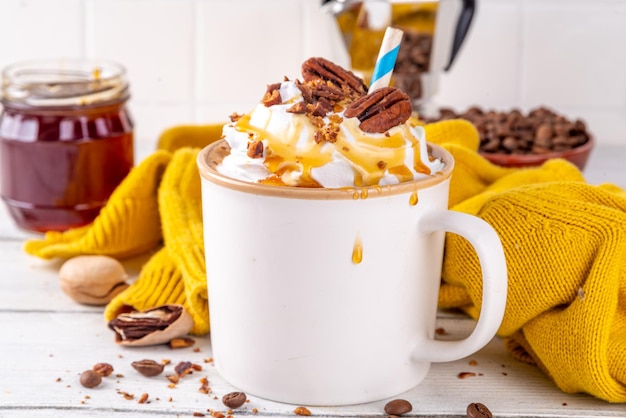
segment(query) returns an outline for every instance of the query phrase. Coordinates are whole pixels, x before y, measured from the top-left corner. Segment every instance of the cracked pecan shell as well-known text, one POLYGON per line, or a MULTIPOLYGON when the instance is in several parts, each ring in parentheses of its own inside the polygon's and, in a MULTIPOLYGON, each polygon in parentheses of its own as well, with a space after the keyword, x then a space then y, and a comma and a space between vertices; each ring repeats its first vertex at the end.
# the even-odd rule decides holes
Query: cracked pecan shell
POLYGON ((361 97, 349 105, 344 114, 346 118, 357 117, 360 121, 360 127, 364 132, 373 133, 383 133, 390 129, 407 121, 412 113, 412 107, 410 99, 404 92, 395 87, 383 87, 361 97))
POLYGON ((321 80, 329 82, 338 87, 344 92, 345 96, 354 99, 367 94, 368 88, 362 79, 350 71, 345 69, 338 65, 326 59, 319 57, 311 57, 302 64, 302 74, 305 82, 310 82, 316 80, 321 80))

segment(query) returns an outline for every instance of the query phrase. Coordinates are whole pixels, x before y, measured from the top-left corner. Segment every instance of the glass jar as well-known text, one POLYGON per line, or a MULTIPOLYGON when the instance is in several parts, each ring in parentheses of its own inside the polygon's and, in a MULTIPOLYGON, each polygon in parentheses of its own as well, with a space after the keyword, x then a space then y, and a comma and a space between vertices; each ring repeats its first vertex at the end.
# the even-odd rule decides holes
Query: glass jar
POLYGON ((129 95, 129 87, 124 68, 116 63, 84 60, 60 60, 19 63, 9 66, 2 73, 0 128, 0 193, 17 225, 24 229, 35 231, 61 231, 90 223, 98 214, 114 190, 130 171, 134 162, 133 135, 133 123, 126 106, 129 95))

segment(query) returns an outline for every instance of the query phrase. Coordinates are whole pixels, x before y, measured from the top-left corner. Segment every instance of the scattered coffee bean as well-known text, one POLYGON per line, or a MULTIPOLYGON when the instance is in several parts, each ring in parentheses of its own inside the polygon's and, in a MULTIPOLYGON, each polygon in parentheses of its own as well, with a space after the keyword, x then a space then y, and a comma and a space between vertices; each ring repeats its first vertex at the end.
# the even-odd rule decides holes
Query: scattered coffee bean
POLYGON ((406 400, 402 399, 395 399, 385 404, 384 411, 389 415, 401 415, 409 412, 413 409, 411 403, 406 400))
POLYGON ((246 394, 242 392, 232 392, 227 394, 222 397, 222 403, 227 407, 231 409, 236 409, 243 405, 246 401, 246 394))
POLYGON ((145 376, 150 377, 158 375, 164 370, 164 365, 153 360, 147 359, 131 362, 131 366, 140 373, 145 376))
POLYGON ((480 403, 470 403, 467 407, 467 418, 492 418, 492 413, 484 404, 480 403))
POLYGON ((432 46, 432 35, 428 33, 420 32, 405 31, 403 36, 393 72, 393 77, 394 85, 402 90, 414 101, 422 97, 422 74, 429 71, 431 50, 432 46))
POLYGON ((93 370, 85 370, 80 376, 79 380, 82 386, 89 388, 93 388, 99 385, 102 380, 102 376, 97 372, 93 370))
POLYGON ((93 370, 100 374, 101 376, 106 377, 111 375, 114 370, 112 365, 108 363, 98 363, 93 366, 93 370))

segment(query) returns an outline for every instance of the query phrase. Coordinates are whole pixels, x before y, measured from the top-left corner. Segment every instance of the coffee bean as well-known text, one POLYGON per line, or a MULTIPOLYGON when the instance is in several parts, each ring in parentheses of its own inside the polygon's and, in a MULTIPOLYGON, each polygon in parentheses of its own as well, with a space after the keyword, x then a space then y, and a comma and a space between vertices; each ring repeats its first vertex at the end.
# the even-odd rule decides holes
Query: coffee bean
POLYGON ((246 394, 242 392, 232 392, 223 396, 222 403, 227 407, 233 409, 239 408, 241 406, 246 402, 246 394))
POLYGON ((93 366, 93 370, 100 374, 101 376, 106 377, 111 375, 114 370, 112 365, 108 363, 98 363, 93 366))
POLYGON ((501 145, 504 149, 509 151, 512 152, 519 148, 518 147, 518 142, 515 138, 511 137, 507 137, 502 141, 501 145))
POLYGON ((79 380, 82 386, 89 388, 93 388, 99 385, 102 380, 102 376, 97 372, 93 370, 85 370, 80 376, 79 380))
POLYGON ((492 418, 492 413, 484 404, 480 403, 472 403, 467 406, 467 418, 492 418))
POLYGON ((150 377, 158 375, 164 370, 164 365, 153 360, 146 359, 138 361, 131 362, 131 366, 140 373, 145 376, 150 377))
POLYGON ((395 399, 385 404, 384 411, 389 415, 401 415, 409 412, 413 409, 411 403, 406 400, 402 399, 395 399))
POLYGON ((564 116, 544 107, 534 109, 525 115, 515 108, 509 112, 484 111, 479 107, 475 106, 462 113, 457 113, 448 108, 441 109, 439 118, 424 120, 429 123, 441 120, 457 119, 464 119, 472 123, 477 129, 480 139, 480 146, 479 151, 486 153, 521 154, 540 154, 563 150, 569 150, 584 144, 590 139, 584 121, 578 119, 574 121, 569 120, 564 116))
POLYGON ((429 70, 431 50, 433 40, 432 35, 422 32, 417 32, 405 31, 402 39, 400 48, 397 56, 393 74, 394 85, 402 89, 413 101, 422 97, 422 74, 429 70))

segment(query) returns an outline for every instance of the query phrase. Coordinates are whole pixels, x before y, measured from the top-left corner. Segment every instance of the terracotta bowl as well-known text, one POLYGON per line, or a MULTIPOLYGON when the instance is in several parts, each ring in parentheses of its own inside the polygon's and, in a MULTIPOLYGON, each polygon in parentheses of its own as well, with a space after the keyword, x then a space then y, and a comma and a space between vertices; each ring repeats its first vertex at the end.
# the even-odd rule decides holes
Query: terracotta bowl
POLYGON ((543 154, 514 154, 492 153, 481 152, 481 155, 494 164, 507 167, 526 167, 539 166, 549 159, 562 158, 567 160, 574 164, 582 171, 584 168, 595 144, 593 136, 589 135, 588 141, 582 145, 572 149, 559 152, 554 152, 543 154))

